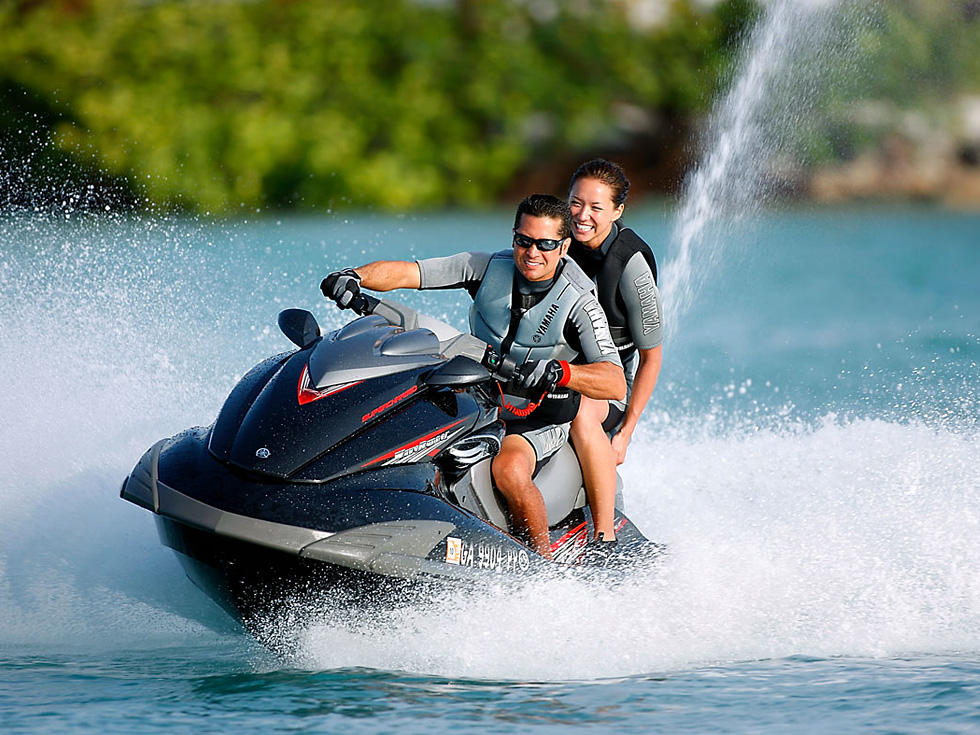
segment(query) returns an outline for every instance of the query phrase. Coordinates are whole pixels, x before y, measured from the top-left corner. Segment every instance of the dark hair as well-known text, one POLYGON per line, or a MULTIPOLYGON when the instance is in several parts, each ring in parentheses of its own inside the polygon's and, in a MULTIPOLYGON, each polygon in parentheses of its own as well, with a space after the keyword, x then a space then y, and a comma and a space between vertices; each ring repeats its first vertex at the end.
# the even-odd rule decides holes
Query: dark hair
POLYGON ((569 195, 577 180, 584 178, 594 179, 605 184, 611 189, 613 202, 616 207, 625 204, 628 194, 630 183, 624 171, 618 164, 600 158, 591 160, 579 166, 572 176, 569 186, 569 195))
POLYGON ((515 229, 520 226, 522 216, 526 215, 557 220, 559 224, 559 236, 561 240, 571 236, 572 228, 572 217, 570 208, 567 202, 555 196, 548 194, 533 194, 524 198, 518 206, 514 225, 515 229))

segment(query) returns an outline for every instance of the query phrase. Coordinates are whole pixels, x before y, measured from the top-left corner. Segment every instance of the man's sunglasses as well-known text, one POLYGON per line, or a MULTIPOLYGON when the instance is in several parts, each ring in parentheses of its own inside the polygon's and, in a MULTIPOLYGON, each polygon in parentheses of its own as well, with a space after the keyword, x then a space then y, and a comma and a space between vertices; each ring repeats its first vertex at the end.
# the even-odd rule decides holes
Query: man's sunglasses
POLYGON ((549 252, 559 248, 565 239, 535 239, 514 231, 514 235, 513 244, 529 250, 532 245, 537 246, 538 250, 542 252, 549 252))

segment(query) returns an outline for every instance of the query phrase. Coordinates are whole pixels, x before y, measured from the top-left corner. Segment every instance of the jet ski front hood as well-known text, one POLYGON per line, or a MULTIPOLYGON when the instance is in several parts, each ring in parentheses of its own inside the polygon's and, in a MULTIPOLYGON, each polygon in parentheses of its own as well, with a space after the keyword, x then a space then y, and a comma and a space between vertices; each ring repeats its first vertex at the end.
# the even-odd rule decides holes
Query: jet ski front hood
MULTIPOLYGON (((419 373, 445 360, 438 354, 439 340, 428 330, 405 331, 390 325, 379 317, 364 317, 321 339, 309 348, 271 358, 252 369, 228 397, 210 433, 208 448, 215 457, 250 473, 303 481, 322 481, 345 471, 370 464, 391 441, 386 437, 398 426, 376 426, 382 418, 432 409, 418 398, 427 389, 419 380, 419 373)), ((419 415, 385 424, 408 424, 399 428, 410 433, 412 424, 426 425, 419 415)))

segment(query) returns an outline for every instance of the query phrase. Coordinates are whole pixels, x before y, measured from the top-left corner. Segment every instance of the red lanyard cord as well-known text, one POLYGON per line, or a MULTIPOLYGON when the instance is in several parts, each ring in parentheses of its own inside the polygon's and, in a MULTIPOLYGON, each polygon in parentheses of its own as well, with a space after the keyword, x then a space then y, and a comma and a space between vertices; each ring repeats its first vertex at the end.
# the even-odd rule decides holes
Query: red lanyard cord
POLYGON ((507 403, 501 388, 501 383, 497 381, 498 390, 500 393, 502 407, 506 409, 511 413, 519 418, 524 418, 531 414, 535 409, 539 407, 547 395, 547 391, 543 393, 537 402, 533 402, 524 408, 520 409, 507 403))

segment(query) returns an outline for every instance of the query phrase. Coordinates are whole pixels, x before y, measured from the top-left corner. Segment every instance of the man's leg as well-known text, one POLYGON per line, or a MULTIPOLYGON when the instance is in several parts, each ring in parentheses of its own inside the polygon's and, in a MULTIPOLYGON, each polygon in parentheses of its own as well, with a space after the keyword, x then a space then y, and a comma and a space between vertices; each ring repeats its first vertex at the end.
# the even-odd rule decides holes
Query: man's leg
POLYGON ((581 466, 587 497, 592 513, 596 536, 601 532, 607 541, 615 540, 614 521, 615 494, 617 485, 615 457, 609 439, 601 426, 608 413, 608 403, 603 400, 595 400, 583 396, 577 416, 572 422, 570 435, 581 466))
POLYGON ((514 434, 505 436, 500 451, 493 461, 491 470, 497 487, 506 500, 514 525, 527 531, 533 546, 539 554, 547 559, 552 559, 546 507, 542 496, 532 479, 537 460, 534 449, 528 441, 520 435, 514 434))

